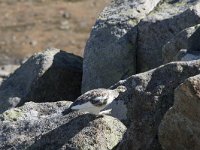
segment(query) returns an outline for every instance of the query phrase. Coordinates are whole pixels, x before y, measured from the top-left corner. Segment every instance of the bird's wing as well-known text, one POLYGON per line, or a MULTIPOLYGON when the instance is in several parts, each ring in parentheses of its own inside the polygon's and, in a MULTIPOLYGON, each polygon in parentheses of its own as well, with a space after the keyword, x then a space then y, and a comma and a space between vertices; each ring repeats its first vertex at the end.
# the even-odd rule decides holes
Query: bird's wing
POLYGON ((93 105, 98 106, 106 105, 108 98, 108 94, 105 93, 103 96, 103 94, 95 97, 90 100, 90 101, 93 105))
POLYGON ((72 107, 78 105, 82 105, 88 103, 88 102, 95 106, 99 107, 106 104, 107 102, 107 100, 109 96, 109 91, 107 90, 101 89, 103 90, 99 89, 97 90, 92 90, 88 92, 87 92, 79 97, 72 105, 72 107))

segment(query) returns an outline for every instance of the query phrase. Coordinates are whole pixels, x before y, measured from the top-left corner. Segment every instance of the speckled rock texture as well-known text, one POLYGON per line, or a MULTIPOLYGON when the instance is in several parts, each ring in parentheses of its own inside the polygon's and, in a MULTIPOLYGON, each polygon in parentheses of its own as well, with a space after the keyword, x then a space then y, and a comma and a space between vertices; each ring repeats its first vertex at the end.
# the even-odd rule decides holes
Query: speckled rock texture
POLYGON ((83 73, 83 77, 82 90, 83 93, 89 90, 96 88, 103 87, 107 88, 121 79, 124 79, 136 72, 136 53, 137 29, 137 25, 140 20, 145 17, 150 12, 151 12, 160 0, 153 0, 149 1, 143 0, 113 0, 109 6, 105 8, 98 18, 94 26, 89 39, 86 45, 84 53, 83 73))
POLYGON ((197 76, 191 77, 188 79, 175 90, 175 99, 173 107, 169 109, 161 123, 159 129, 159 140, 164 150, 199 150, 200 146, 200 108, 200 75, 195 75, 197 76))
POLYGON ((51 48, 53 49, 48 49, 43 52, 35 54, 31 57, 23 64, 6 80, 1 84, 0 89, 0 113, 6 110, 9 108, 14 107, 18 105, 22 105, 24 102, 31 101, 40 102, 51 101, 68 100, 72 101, 76 99, 81 93, 82 68, 82 58, 65 52, 58 49, 51 48))
MULTIPOLYGON (((190 27, 186 29, 185 29, 179 33, 173 38, 164 45, 162 49, 162 54, 163 62, 166 63, 173 61, 177 61, 181 60, 183 56, 186 52, 182 51, 181 53, 180 50, 185 49, 189 49, 190 46, 190 51, 194 51, 196 50, 192 50, 192 46, 189 45, 196 45, 197 43, 198 42, 194 43, 192 41, 193 38, 192 37, 195 32, 199 29, 200 25, 195 25, 197 26, 190 27)), ((190 60, 192 60, 191 58, 190 60)))
POLYGON ((200 23, 200 4, 198 0, 184 0, 180 1, 176 0, 150 0, 152 1, 144 0, 113 0, 110 6, 106 7, 97 20, 94 26, 89 39, 86 45, 84 53, 83 72, 82 91, 83 93, 89 90, 96 88, 103 87, 107 88, 120 80, 127 78, 127 77, 136 73, 143 72, 163 64, 162 55, 162 47, 171 39, 183 30, 189 27, 194 26, 200 23))
POLYGON ((163 117, 167 110, 173 105, 174 99, 174 89, 182 83, 188 78, 192 76, 196 75, 200 73, 200 60, 195 61, 181 62, 175 62, 167 64, 146 72, 140 74, 134 75, 126 79, 121 81, 111 88, 114 88, 120 85, 126 86, 127 90, 125 93, 120 94, 116 101, 115 101, 109 106, 113 108, 112 115, 122 120, 126 124, 128 128, 123 140, 120 144, 118 148, 120 150, 159 150, 161 149, 160 145, 158 141, 158 128, 163 117), (121 112, 119 118, 117 112, 121 112), (122 109, 126 110, 123 113, 122 109), (121 117, 124 116, 124 118, 121 117))
POLYGON ((73 102, 67 101, 59 101, 57 102, 53 102, 39 103, 29 102, 25 103, 22 107, 14 108, 11 109, 4 112, 5 113, 0 114, 0 120, 3 121, 8 121, 13 122, 23 120, 35 120, 50 117, 56 115, 61 114, 61 112, 69 107, 72 103, 73 102))
POLYGON ((63 110, 69 107, 70 102, 64 101, 59 102, 43 103, 38 104, 31 102, 27 103, 22 107, 10 109, 0 116, 0 149, 11 149, 44 150, 97 150, 95 149, 109 150, 113 149, 121 140, 126 128, 120 121, 114 118, 109 116, 97 117, 93 115, 87 114, 82 114, 75 112, 64 116, 60 115, 63 110))
POLYGON ((162 57, 162 48, 166 43, 168 41, 174 37, 177 34, 183 30, 189 27, 194 26, 200 23, 200 2, 197 0, 163 0, 145 19, 141 20, 138 26, 139 33, 138 38, 137 61, 138 68, 137 72, 142 72, 156 67, 163 64, 162 57))

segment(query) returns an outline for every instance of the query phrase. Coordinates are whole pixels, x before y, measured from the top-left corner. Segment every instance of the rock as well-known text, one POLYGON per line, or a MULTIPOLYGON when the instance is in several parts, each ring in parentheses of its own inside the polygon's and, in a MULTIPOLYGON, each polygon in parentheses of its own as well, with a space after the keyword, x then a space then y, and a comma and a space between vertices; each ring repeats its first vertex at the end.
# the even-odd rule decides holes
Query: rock
POLYGON ((68 19, 72 18, 71 17, 71 16, 70 12, 68 12, 61 10, 60 13, 61 14, 63 18, 68 19))
POLYGON ((69 107, 72 103, 73 102, 67 101, 59 101, 57 102, 52 102, 40 103, 28 102, 26 103, 22 106, 17 108, 13 108, 4 112, 5 113, 0 114, 0 120, 5 121, 13 122, 17 121, 26 120, 37 120, 45 118, 52 117, 56 115, 60 115, 62 111, 63 111, 69 107))
POLYGON ((173 61, 181 60, 182 57, 183 51, 179 52, 181 49, 188 49, 189 47, 188 45, 190 40, 189 40, 190 38, 200 26, 200 25, 195 25, 197 26, 190 27, 186 29, 185 29, 179 33, 173 38, 164 45, 162 49, 162 54, 163 62, 166 63, 173 61), (180 56, 181 58, 179 58, 180 56))
POLYGON ((126 78, 131 75, 151 69, 163 64, 162 57, 162 47, 171 39, 181 31, 189 27, 194 26, 200 23, 200 5, 198 0, 184 0, 180 1, 166 0, 165 1, 159 0, 154 0, 150 1, 144 0, 118 0, 112 2, 110 6, 106 7, 97 20, 94 26, 89 39, 86 45, 84 55, 83 70, 82 93, 92 89, 102 87, 107 88, 118 81, 126 78))
POLYGON ((115 88, 120 85, 124 85, 127 89, 127 91, 119 96, 110 106, 113 109, 111 113, 113 117, 119 118, 123 123, 127 125, 128 129, 118 149, 123 150, 159 150, 161 149, 160 145, 158 141, 158 128, 163 117, 167 110, 173 105, 174 99, 174 89, 179 85, 184 82, 187 78, 195 75, 200 74, 200 60, 195 61, 181 62, 175 62, 164 65, 144 73, 138 74, 131 76, 125 80, 121 81, 111 88, 115 88))
POLYGON ((28 101, 43 102, 49 101, 69 100, 73 101, 80 95, 81 91, 82 66, 82 58, 65 52, 57 49, 47 49, 46 51, 36 54, 31 57, 6 80, 2 84, 0 88, 0 113, 12 107, 18 106, 23 104, 28 101))
POLYGON ((188 40, 188 51, 200 51, 200 25, 196 27, 198 28, 196 30, 191 36, 188 40))
POLYGON ((169 109, 161 123, 159 129, 159 140, 164 150, 172 150, 170 149, 179 150, 199 150, 200 146, 200 113, 200 75, 195 76, 188 79, 175 90, 175 99, 173 107, 169 109))
POLYGON ((70 28, 69 21, 67 20, 63 21, 62 20, 60 27, 61 30, 69 30, 70 28))
POLYGON ((0 149, 22 149, 33 150, 37 149, 48 150, 52 149, 55 150, 61 150, 65 149, 70 150, 80 150, 78 149, 86 150, 90 149, 92 150, 96 149, 109 150, 113 149, 121 140, 126 128, 120 121, 114 118, 109 116, 105 116, 101 118, 93 115, 85 114, 81 114, 76 112, 68 114, 69 115, 62 116, 60 112, 66 108, 65 104, 70 102, 63 102, 49 103, 37 104, 30 102, 32 103, 27 103, 23 106, 16 109, 16 108, 9 110, 3 113, 12 114, 14 110, 17 114, 14 121, 11 116, 8 120, 6 117, 2 118, 0 125, 0 133, 1 137, 0 144, 0 149), (31 111, 33 115, 29 116, 31 111), (26 110, 29 109, 29 111, 26 110))
POLYGON ((94 26, 89 39, 86 45, 84 53, 83 74, 82 93, 92 89, 102 87, 107 88, 121 79, 124 79, 136 72, 136 56, 137 26, 138 22, 154 9, 154 7, 158 4, 160 0, 150 0, 152 1, 138 0, 133 1, 131 0, 119 0, 117 1, 112 1, 110 5, 104 9, 98 18, 94 26))
POLYGON ((185 49, 181 49, 183 50, 180 50, 177 54, 174 59, 176 61, 187 61, 196 60, 200 59, 200 51, 189 51, 185 49))
POLYGON ((147 17, 140 21, 139 25, 138 26, 138 39, 137 60, 137 64, 138 72, 142 72, 156 67, 163 64, 162 57, 162 48, 166 43, 168 41, 174 37, 177 34, 183 30, 189 27, 194 26, 200 23, 200 4, 198 0, 165 0, 160 3, 147 17))
POLYGON ((4 65, 0 66, 0 87, 2 83, 10 74, 11 74, 20 66, 18 65, 4 65))

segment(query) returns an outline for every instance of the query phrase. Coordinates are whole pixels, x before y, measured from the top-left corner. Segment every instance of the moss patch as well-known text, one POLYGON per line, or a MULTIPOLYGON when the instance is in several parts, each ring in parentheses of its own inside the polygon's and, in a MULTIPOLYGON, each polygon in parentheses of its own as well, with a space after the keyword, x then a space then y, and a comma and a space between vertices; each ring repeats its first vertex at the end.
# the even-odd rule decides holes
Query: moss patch
POLYGON ((24 114, 23 113, 22 110, 15 108, 16 109, 12 109, 7 111, 3 113, 3 116, 4 120, 11 121, 15 121, 20 117, 24 114))

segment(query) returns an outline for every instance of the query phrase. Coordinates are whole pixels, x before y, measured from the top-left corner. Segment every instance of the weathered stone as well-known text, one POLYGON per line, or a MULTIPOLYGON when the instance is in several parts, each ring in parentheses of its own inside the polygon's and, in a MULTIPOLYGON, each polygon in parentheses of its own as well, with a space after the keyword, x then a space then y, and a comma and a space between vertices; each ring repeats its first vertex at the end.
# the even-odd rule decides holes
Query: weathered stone
POLYGON ((37 104, 33 103, 27 103, 23 106, 18 108, 11 109, 7 111, 2 115, 0 125, 0 149, 21 149, 34 150, 38 149, 47 150, 65 150, 63 149, 72 150, 88 150, 88 149, 92 150, 99 149, 106 150, 110 150, 114 148, 121 140, 126 128, 120 121, 114 118, 107 116, 101 117, 97 117, 93 115, 85 114, 81 114, 76 112, 63 116, 62 117, 61 112, 71 103, 62 101, 62 102, 37 104))
POLYGON ((96 88, 103 87, 107 88, 114 83, 136 73, 145 71, 156 67, 163 64, 162 55, 162 47, 171 39, 183 30, 189 27, 194 26, 200 23, 200 5, 198 0, 187 0, 177 1, 167 0, 163 1, 159 0, 148 1, 142 0, 114 0, 110 6, 106 7, 97 20, 97 21, 92 30, 90 38, 87 42, 84 55, 82 91, 83 92, 96 88))
POLYGON ((177 34, 183 30, 189 27, 196 25, 200 23, 200 4, 198 0, 165 0, 150 13, 147 17, 140 21, 139 25, 138 26, 138 38, 137 61, 137 68, 138 68, 137 72, 142 72, 156 67, 163 64, 162 57, 162 48, 166 43, 168 41, 174 37, 177 34))
POLYGON ((181 60, 183 52, 185 53, 184 51, 180 52, 179 51, 183 49, 188 49, 190 44, 188 43, 193 43, 188 41, 192 40, 190 38, 196 31, 200 26, 200 25, 195 25, 197 26, 190 27, 186 29, 185 29, 179 33, 173 38, 164 45, 162 49, 162 54, 163 62, 166 63, 173 61, 181 60))
POLYGON ((119 147, 119 150, 140 150, 138 149, 147 150, 160 150, 161 148, 158 141, 158 128, 163 117, 167 110, 173 105, 174 99, 174 89, 183 82, 189 77, 196 75, 200 73, 200 60, 196 61, 180 62, 175 62, 164 65, 152 70, 140 74, 134 75, 126 79, 121 81, 111 88, 114 88, 120 85, 126 86, 127 90, 125 93, 120 94, 119 98, 118 98, 112 103, 110 107, 114 109, 111 112, 114 117, 118 118, 124 122, 128 127, 127 131, 119 147), (120 112, 120 115, 117 113, 120 112))
POLYGON ((188 40, 188 51, 200 51, 200 28, 198 25, 198 28, 196 30, 188 40))
POLYGON ((161 0, 153 0, 149 1, 145 0, 115 0, 107 7, 106 7, 97 20, 92 30, 90 38, 87 43, 84 53, 83 76, 82 91, 83 93, 89 90, 96 88, 102 87, 107 88, 121 79, 124 79, 136 72, 136 52, 137 30, 137 26, 138 22, 154 9, 154 8, 161 0))
POLYGON ((6 80, 1 84, 0 91, 0 113, 8 109, 9 108, 17 106, 15 105, 20 105, 27 101, 43 102, 48 101, 70 100, 72 101, 76 99, 80 95, 81 91, 82 66, 82 58, 73 55, 57 49, 49 49, 45 51, 37 54, 36 54, 31 57, 23 64, 6 80))
POLYGON ((50 117, 61 114, 61 112, 69 107, 72 103, 73 102, 67 101, 59 101, 57 102, 53 102, 39 103, 29 102, 25 103, 22 107, 14 108, 11 109, 4 112, 5 113, 0 114, 0 120, 13 122, 23 120, 38 120, 44 118, 50 117))
POLYGON ((163 149, 168 150, 174 149, 175 150, 199 150, 200 146, 200 108, 200 74, 195 76, 188 79, 175 90, 175 99, 173 107, 169 109, 161 123, 159 129, 159 140, 163 148, 163 149))
POLYGON ((200 51, 189 51, 185 49, 181 49, 183 50, 180 50, 174 58, 175 61, 187 61, 196 60, 200 59, 200 51))

